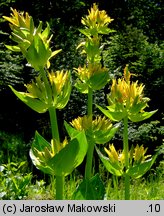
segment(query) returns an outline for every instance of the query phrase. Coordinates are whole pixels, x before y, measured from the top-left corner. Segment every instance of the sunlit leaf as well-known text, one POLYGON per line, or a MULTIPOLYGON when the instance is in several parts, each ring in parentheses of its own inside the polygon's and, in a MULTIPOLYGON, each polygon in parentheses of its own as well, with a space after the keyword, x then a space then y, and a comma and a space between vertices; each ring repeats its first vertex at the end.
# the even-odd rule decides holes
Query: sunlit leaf
POLYGON ((47 105, 43 102, 37 99, 30 97, 25 93, 23 92, 19 92, 15 90, 12 86, 9 86, 15 95, 23 102, 28 106, 35 111, 39 113, 43 113, 47 111, 47 105))
POLYGON ((105 192, 105 188, 103 183, 101 179, 100 178, 99 174, 97 174, 90 179, 91 180, 86 180, 84 179, 80 185, 79 185, 77 189, 74 193, 72 197, 73 200, 103 200, 104 198, 105 192))
POLYGON ((117 163, 112 163, 112 161, 110 161, 110 159, 104 156, 96 146, 95 147, 95 148, 102 162, 107 170, 112 174, 118 176, 122 176, 123 174, 123 170, 121 166, 117 163))
POLYGON ((51 159, 49 160, 47 164, 53 169, 55 175, 60 176, 65 176, 71 173, 75 168, 81 164, 87 152, 88 146, 85 134, 84 132, 79 132, 77 136, 73 139, 57 154, 51 159))
POLYGON ((136 114, 129 114, 128 118, 133 122, 137 122, 142 121, 149 118, 158 111, 156 110, 148 112, 144 112, 136 114))
POLYGON ((139 178, 143 176, 149 169, 150 171, 150 169, 154 163, 157 157, 157 154, 155 155, 149 160, 142 162, 142 163, 129 168, 126 173, 133 178, 139 178))

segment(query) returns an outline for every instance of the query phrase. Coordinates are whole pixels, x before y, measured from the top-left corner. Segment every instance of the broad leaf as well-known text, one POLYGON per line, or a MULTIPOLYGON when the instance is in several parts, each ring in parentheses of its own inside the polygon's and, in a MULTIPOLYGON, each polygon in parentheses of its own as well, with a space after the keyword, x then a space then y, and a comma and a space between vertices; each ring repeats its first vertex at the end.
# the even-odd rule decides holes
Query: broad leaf
POLYGON ((149 118, 155 113, 158 111, 156 110, 149 112, 145 112, 136 114, 132 115, 134 114, 129 114, 128 118, 133 122, 137 122, 142 121, 149 118))
POLYGON ((123 174, 123 170, 121 166, 117 163, 113 163, 108 159, 110 158, 105 157, 99 150, 95 145, 95 148, 102 162, 108 171, 112 174, 118 176, 122 176, 123 174))
POLYGON ((157 153, 156 155, 154 155, 151 159, 144 162, 138 165, 136 165, 132 167, 129 168, 126 173, 133 178, 139 178, 143 176, 151 167, 154 163, 157 157, 157 153))
POLYGON ((94 75, 89 79, 89 83, 90 87, 94 90, 99 90, 105 86, 109 80, 109 75, 107 71, 105 72, 99 73, 94 75))
POLYGON ((103 144, 109 142, 113 137, 118 129, 120 124, 118 122, 116 125, 112 126, 110 130, 103 130, 95 131, 93 134, 94 137, 93 137, 95 141, 96 144, 103 144))
POLYGON ((51 159, 47 162, 48 166, 50 166, 53 170, 55 175, 60 176, 65 176, 71 173, 75 168, 81 164, 87 152, 88 146, 85 134, 84 132, 79 132, 77 136, 73 139, 57 154, 51 159))
POLYGON ((119 121, 123 119, 125 115, 123 112, 114 111, 112 112, 101 107, 102 106, 96 105, 101 111, 101 112, 105 115, 110 119, 113 121, 119 121))
POLYGON ((19 92, 15 90, 12 86, 9 86, 15 95, 23 102, 28 106, 35 111, 39 113, 43 113, 47 111, 47 105, 43 102, 35 98, 33 98, 29 96, 24 92, 19 92))
POLYGON ((79 131, 74 128, 69 124, 65 121, 64 120, 64 125, 70 138, 72 139, 76 137, 79 133, 79 131))
POLYGON ((72 197, 73 200, 102 200, 104 199, 105 191, 104 185, 98 174, 97 174, 90 179, 91 180, 86 180, 84 179, 82 183, 79 185, 77 189, 74 193, 72 197))

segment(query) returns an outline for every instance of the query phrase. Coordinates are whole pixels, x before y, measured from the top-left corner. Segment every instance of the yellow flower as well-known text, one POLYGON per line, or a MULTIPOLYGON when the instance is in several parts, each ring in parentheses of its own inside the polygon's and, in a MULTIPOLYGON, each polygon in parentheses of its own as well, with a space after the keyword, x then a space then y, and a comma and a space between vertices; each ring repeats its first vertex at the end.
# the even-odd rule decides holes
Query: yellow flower
POLYGON ((62 71, 58 71, 49 73, 48 74, 49 79, 52 86, 55 85, 56 90, 57 94, 60 94, 63 89, 63 88, 69 80, 69 73, 68 71, 64 72, 62 69, 62 71))
POLYGON ((88 118, 86 115, 82 117, 79 117, 75 119, 71 122, 71 125, 76 129, 80 131, 84 130, 85 131, 86 131, 90 128, 92 127, 91 117, 88 118))
POLYGON ((106 148, 104 148, 105 152, 107 153, 109 158, 113 163, 118 162, 119 162, 119 156, 113 144, 111 145, 109 145, 109 150, 106 148))
POLYGON ((62 150, 68 143, 68 141, 66 137, 62 143, 57 143, 57 141, 51 140, 51 145, 47 146, 49 147, 43 147, 45 148, 40 151, 36 148, 33 148, 33 152, 34 152, 37 158, 39 163, 41 163, 39 162, 45 163, 52 158, 62 150), (60 148, 56 150, 55 146, 61 147, 60 148))
POLYGON ((39 76, 35 78, 35 83, 33 79, 32 83, 25 85, 25 88, 26 86, 28 92, 25 94, 31 97, 32 98, 37 98, 47 103, 48 102, 47 100, 46 91, 44 83, 41 78, 41 76, 39 76))
POLYGON ((145 153, 146 153, 148 148, 144 149, 143 145, 139 146, 138 143, 134 150, 134 156, 133 156, 135 164, 136 163, 141 163, 145 161, 145 159, 149 158, 150 157, 152 156, 150 155, 146 155, 145 157, 145 153))
POLYGON ((108 120, 110 119, 108 119, 104 116, 105 117, 97 116, 96 115, 95 121, 94 119, 92 125, 93 131, 107 130, 111 129, 112 125, 111 121, 108 120))
POLYGON ((13 32, 12 33, 12 40, 20 44, 21 44, 21 48, 27 49, 30 45, 32 43, 35 29, 33 20, 31 16, 26 12, 19 12, 15 9, 11 9, 12 13, 11 12, 11 17, 3 16, 3 18, 9 22, 10 27, 13 32))
POLYGON ((118 151, 117 152, 113 144, 109 144, 109 149, 105 148, 104 149, 112 163, 116 163, 119 164, 124 167, 125 163, 125 156, 124 152, 120 150, 118 151))
POLYGON ((91 123, 91 117, 86 116, 80 117, 79 117, 75 119, 71 122, 71 124, 75 129, 80 131, 84 130, 86 134, 87 137, 92 139, 97 144, 103 144, 109 142, 116 132, 119 126, 118 124, 117 124, 113 126, 110 120, 105 117, 98 116, 94 119, 93 119, 91 123))
POLYGON ((141 102, 146 98, 143 98, 143 94, 144 86, 143 84, 138 85, 138 81, 134 82, 131 82, 130 79, 132 75, 128 70, 126 65, 126 67, 124 70, 124 76, 122 79, 118 79, 118 81, 117 82, 114 78, 111 89, 111 93, 109 96, 109 101, 112 103, 119 103, 123 104, 126 108, 129 108, 133 106, 134 102, 137 103, 141 102))
POLYGON ((102 27, 106 26, 111 22, 114 20, 112 19, 107 15, 105 10, 100 11, 98 8, 98 6, 94 3, 92 8, 90 9, 92 10, 88 10, 89 15, 84 18, 82 18, 82 24, 90 28, 94 28, 98 30, 102 27))
POLYGON ((49 46, 52 36, 51 34, 49 37, 50 31, 50 27, 48 23, 47 22, 47 26, 43 31, 42 26, 42 22, 40 21, 38 26, 36 29, 34 25, 33 18, 26 12, 19 12, 15 9, 11 9, 12 13, 11 12, 11 17, 3 16, 4 19, 8 21, 11 29, 12 30, 11 37, 12 40, 18 44, 16 46, 12 46, 6 45, 7 48, 13 51, 21 51, 22 53, 26 58, 28 62, 34 69, 38 71, 42 68, 46 67, 46 65, 48 69, 50 66, 50 58, 51 58, 60 52, 62 50, 57 50, 52 52, 50 46, 49 46))
POLYGON ((11 8, 12 13, 11 14, 10 13, 11 17, 3 16, 3 18, 11 23, 10 25, 12 29, 13 28, 12 25, 15 26, 25 28, 30 30, 33 23, 31 23, 31 16, 28 16, 30 15, 26 12, 27 13, 23 12, 19 12, 15 9, 13 9, 11 8))
POLYGON ((101 64, 90 64, 89 63, 88 68, 85 64, 83 68, 81 66, 77 69, 75 70, 77 70, 77 74, 79 77, 81 81, 85 82, 90 81, 89 79, 95 75, 106 73, 107 73, 107 69, 106 68, 101 66, 101 64))

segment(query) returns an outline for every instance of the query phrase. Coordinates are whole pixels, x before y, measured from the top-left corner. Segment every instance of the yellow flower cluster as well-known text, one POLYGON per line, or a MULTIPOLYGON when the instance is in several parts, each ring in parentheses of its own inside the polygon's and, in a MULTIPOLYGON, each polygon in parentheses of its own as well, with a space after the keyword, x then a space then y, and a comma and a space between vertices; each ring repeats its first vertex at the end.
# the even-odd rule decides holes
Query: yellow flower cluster
POLYGON ((92 8, 90 9, 92 10, 88 10, 89 14, 89 15, 84 18, 82 18, 82 24, 87 26, 88 27, 92 28, 96 28, 98 29, 103 26, 107 26, 109 23, 113 21, 114 20, 110 18, 107 14, 105 10, 100 11, 98 8, 98 6, 94 3, 92 8))
MULTIPOLYGON (((128 154, 130 161, 131 164, 133 159, 134 160, 134 164, 139 164, 144 162, 147 158, 151 157, 151 155, 147 155, 145 156, 146 151, 147 153, 147 147, 145 150, 142 144, 140 147, 137 143, 137 146, 134 148, 132 147, 129 152, 128 154)), ((123 151, 119 151, 117 152, 113 144, 111 145, 109 145, 109 149, 105 148, 104 149, 112 163, 121 163, 124 167, 125 163, 125 155, 123 151)))
POLYGON ((47 22, 47 26, 43 31, 42 26, 42 22, 40 21, 38 26, 37 29, 34 25, 34 22, 32 17, 26 12, 19 12, 15 9, 11 9, 12 13, 11 12, 11 17, 3 16, 4 19, 8 21, 11 29, 12 30, 11 37, 12 40, 18 44, 15 46, 11 46, 7 45, 6 47, 11 50, 14 51, 21 51, 22 53, 26 58, 28 62, 34 69, 38 71, 46 66, 47 66, 48 69, 50 66, 50 58, 51 58, 61 51, 61 50, 52 51, 49 45, 52 37, 53 35, 49 36, 50 32, 50 27, 48 23, 47 22))
POLYGON ((63 70, 61 71, 59 71, 48 73, 49 81, 50 79, 51 86, 55 85, 56 90, 57 94, 60 94, 62 90, 65 85, 69 80, 69 73, 68 71, 64 72, 63 70))
POLYGON ((137 103, 142 101, 143 97, 143 92, 144 86, 145 85, 141 84, 139 86, 138 81, 134 82, 130 82, 130 78, 132 74, 128 71, 127 66, 126 66, 124 70, 124 76, 122 79, 118 79, 118 81, 117 81, 114 79, 112 84, 111 91, 109 98, 109 101, 113 103, 114 102, 123 104, 127 108, 132 106, 134 102, 137 103))
POLYGON ((87 81, 88 80, 93 76, 99 74, 107 72, 107 69, 106 68, 101 66, 101 64, 90 64, 89 63, 88 68, 85 64, 84 67, 79 67, 77 70, 78 75, 80 79, 80 80, 84 81, 85 80, 87 81))
POLYGON ((80 131, 84 130, 85 131, 86 131, 93 126, 92 125, 91 117, 89 117, 85 115, 86 116, 80 117, 79 117, 75 119, 71 122, 71 125, 76 129, 80 131))
POLYGON ((31 18, 27 12, 26 13, 24 12, 19 12, 15 9, 13 9, 11 8, 12 13, 11 14, 10 13, 11 17, 4 16, 2 17, 11 23, 10 25, 12 29, 12 25, 23 28, 28 29, 30 30, 33 25, 32 21, 31 23, 31 18))

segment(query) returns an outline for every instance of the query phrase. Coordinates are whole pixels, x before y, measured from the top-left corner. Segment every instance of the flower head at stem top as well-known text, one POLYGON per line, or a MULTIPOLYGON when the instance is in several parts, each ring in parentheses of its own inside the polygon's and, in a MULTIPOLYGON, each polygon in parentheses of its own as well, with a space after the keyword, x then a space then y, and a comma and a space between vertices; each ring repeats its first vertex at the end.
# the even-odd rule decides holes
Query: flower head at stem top
POLYGON ((32 17, 26 12, 19 12, 15 9, 11 9, 12 13, 11 12, 11 17, 3 16, 4 19, 9 22, 10 27, 12 31, 11 36, 12 34, 11 39, 18 44, 14 46, 10 46, 6 45, 7 48, 13 51, 21 51, 24 56, 27 60, 30 65, 36 70, 39 71, 41 67, 42 68, 46 67, 49 68, 50 66, 50 58, 51 58, 61 51, 61 50, 52 51, 50 47, 50 42, 53 35, 49 36, 50 32, 50 27, 48 23, 47 22, 47 26, 43 31, 42 26, 42 22, 40 22, 38 27, 37 28, 34 26, 34 22, 32 17))
POLYGON ((138 81, 134 82, 133 83, 130 79, 133 74, 130 73, 128 69, 128 65, 127 65, 124 70, 124 75, 122 79, 119 78, 118 80, 114 79, 113 80, 110 94, 107 97, 109 105, 107 108, 109 110, 106 110, 101 107, 97 105, 98 108, 108 117, 112 120, 115 121, 119 121, 125 118, 126 117, 133 122, 138 122, 146 119, 152 116, 157 110, 152 111, 148 112, 145 111, 145 108, 148 107, 148 102, 150 99, 144 96, 143 89, 144 91, 144 85, 142 84, 138 84, 138 81))
POLYGON ((89 13, 87 16, 83 17, 81 22, 84 26, 84 28, 79 30, 81 33, 85 35, 85 40, 80 43, 77 47, 77 49, 81 48, 82 46, 82 50, 81 54, 85 54, 87 63, 82 67, 80 66, 77 70, 76 68, 78 78, 75 86, 76 86, 78 90, 82 93, 87 93, 89 92, 89 88, 92 90, 99 90, 105 86, 109 80, 109 74, 107 68, 103 67, 101 63, 103 46, 101 44, 101 35, 109 33, 113 31, 109 28, 108 29, 108 24, 113 20, 108 16, 104 10, 101 11, 96 4, 93 4, 93 7, 87 12, 89 13))
MULTIPOLYGON (((128 157, 130 162, 129 164, 129 168, 134 166, 139 165, 145 162, 148 157, 150 160, 151 156, 152 155, 145 155, 146 151, 147 153, 147 148, 145 149, 142 144, 140 147, 137 143, 137 146, 135 148, 132 146, 128 153, 128 157)), ((122 171, 124 169, 125 165, 125 155, 124 151, 118 150, 120 151, 116 151, 116 150, 113 144, 109 144, 109 148, 104 148, 104 149, 108 156, 111 163, 119 165, 119 167, 122 167, 122 171)))
POLYGON ((107 33, 109 31, 108 27, 107 27, 109 23, 113 21, 114 20, 110 18, 107 14, 105 10, 100 11, 98 8, 98 6, 94 3, 92 8, 90 9, 92 10, 88 10, 88 15, 86 17, 82 18, 82 24, 86 26, 86 28, 89 28, 92 34, 101 33, 107 33))
POLYGON ((143 84, 138 85, 138 81, 134 82, 131 82, 130 79, 132 75, 128 70, 127 65, 124 70, 124 76, 122 79, 118 79, 118 81, 117 82, 114 78, 111 89, 111 92, 108 98, 109 103, 113 104, 115 103, 119 103, 123 105, 126 109, 130 109, 131 108, 136 104, 143 102, 144 102, 145 106, 142 107, 143 110, 147 105, 146 102, 150 101, 149 100, 148 98, 144 98, 143 96, 143 92, 144 86, 143 84))

